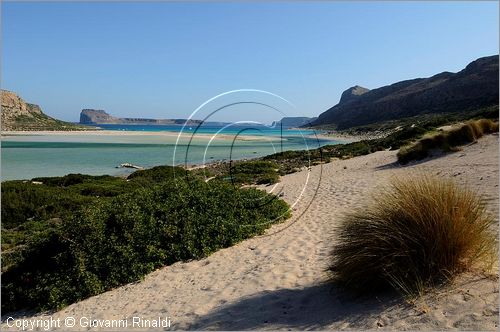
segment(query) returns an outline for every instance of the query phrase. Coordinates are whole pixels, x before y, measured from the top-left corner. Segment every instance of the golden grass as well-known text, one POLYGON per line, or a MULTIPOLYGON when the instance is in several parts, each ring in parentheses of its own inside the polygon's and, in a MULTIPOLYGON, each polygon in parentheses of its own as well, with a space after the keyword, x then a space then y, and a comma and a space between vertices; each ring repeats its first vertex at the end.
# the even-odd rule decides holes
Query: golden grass
POLYGON ((496 258, 496 238, 490 227, 496 222, 485 210, 485 206, 481 198, 469 189, 460 187, 452 181, 428 176, 419 175, 394 179, 388 187, 375 194, 371 203, 346 215, 340 227, 333 253, 332 271, 335 279, 347 287, 363 291, 378 290, 389 285, 407 295, 416 295, 427 287, 449 281, 454 275, 474 267, 483 267, 494 262, 496 258))
POLYGON ((498 132, 499 128, 499 123, 488 119, 480 119, 478 120, 472 120, 446 131, 424 137, 412 144, 401 148, 397 154, 398 160, 401 164, 405 164, 411 161, 424 159, 429 156, 431 151, 437 149, 445 151, 455 151, 459 146, 474 142, 484 135, 489 133, 498 132))

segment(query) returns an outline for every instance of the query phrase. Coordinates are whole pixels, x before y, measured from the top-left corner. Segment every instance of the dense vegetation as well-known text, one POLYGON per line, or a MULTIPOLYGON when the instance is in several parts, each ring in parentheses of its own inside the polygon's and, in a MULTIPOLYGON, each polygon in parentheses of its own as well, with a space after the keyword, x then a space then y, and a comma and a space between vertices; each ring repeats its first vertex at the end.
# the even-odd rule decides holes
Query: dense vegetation
MULTIPOLYGON (((307 151, 285 151, 256 160, 227 163, 189 171, 179 167, 161 166, 135 172, 126 179, 109 176, 93 176, 74 174, 61 177, 36 178, 31 181, 10 181, 2 183, 2 309, 7 311, 28 308, 46 309, 59 307, 137 279, 157 267, 180 260, 195 259, 259 233, 271 224, 288 217, 288 208, 284 202, 255 189, 240 189, 240 185, 271 184, 277 182, 280 175, 296 172, 305 166, 363 155, 386 149, 394 150, 411 143, 442 125, 463 120, 464 114, 434 115, 398 120, 397 126, 383 129, 391 133, 380 138, 339 145, 330 145, 307 151), (255 206, 254 202, 268 202, 263 206, 255 206)), ((488 120, 482 120, 448 135, 448 146, 455 146, 492 130, 498 130, 498 125, 488 120)), ((448 191, 449 197, 470 198, 470 202, 455 201, 475 211, 479 211, 475 199, 456 188, 456 195, 448 191)), ((468 114, 468 118, 498 118, 498 107, 481 110, 468 114)), ((380 212, 379 216, 389 216, 388 207, 380 206, 371 211, 380 212)), ((400 198, 410 200, 410 192, 400 198)), ((468 221, 475 223, 473 216, 467 215, 468 221)), ((447 187, 440 184, 434 190, 447 187)), ((417 208, 426 206, 423 200, 417 208)))
POLYGON ((9 124, 10 130, 23 130, 30 131, 49 130, 66 131, 81 130, 85 130, 96 129, 94 127, 79 125, 55 119, 48 116, 44 114, 36 113, 31 113, 31 116, 25 115, 19 115, 15 118, 13 123, 9 124))
MULTIPOLYGON (((498 105, 465 112, 460 112, 435 114, 422 114, 417 116, 409 117, 386 121, 381 121, 367 125, 353 127, 342 131, 344 133, 357 136, 361 136, 364 134, 369 134, 373 137, 373 134, 389 132, 394 130, 396 128, 402 128, 417 125, 421 127, 434 128, 447 124, 461 122, 472 119, 479 119, 483 118, 490 119, 498 119, 499 116, 498 111, 498 105)), ((333 128, 326 126, 319 126, 318 129, 326 130, 330 130, 333 128)))
POLYGON ((236 185, 247 184, 273 184, 279 182, 278 165, 272 162, 259 160, 254 161, 237 162, 234 166, 229 167, 228 172, 219 176, 219 178, 229 181, 236 185))
POLYGON ((343 159, 364 155, 387 149, 393 150, 397 150, 403 145, 407 144, 421 137, 428 131, 434 128, 434 124, 426 123, 418 125, 414 125, 401 128, 384 137, 375 139, 368 139, 346 144, 327 145, 320 148, 307 151, 287 151, 267 156, 262 159, 274 162, 279 165, 279 170, 280 174, 287 174, 295 172, 302 167, 322 163, 329 162, 336 158, 343 159))
MULTIPOLYGON (((105 200, 131 191, 140 188, 146 184, 110 176, 93 176, 77 174, 70 174, 62 177, 42 178, 36 178, 31 181, 8 181, 2 183, 2 207, 1 211, 2 223, 2 250, 8 250, 20 245, 25 245, 31 235, 40 231, 54 228, 63 220, 67 220, 82 206, 95 204, 99 200, 105 200)), ((3 256, 4 260, 2 265, 4 269, 8 263, 3 256)))
POLYGON ((498 132, 499 127, 498 122, 494 122, 488 119, 479 119, 481 120, 470 121, 445 131, 441 131, 427 136, 420 139, 416 142, 401 148, 397 155, 398 161, 402 164, 406 164, 411 161, 424 159, 430 155, 433 150, 446 151, 455 151, 458 146, 474 142, 485 134, 496 132, 498 132))
POLYGON ((495 261, 496 237, 491 229, 496 220, 486 213, 484 203, 471 190, 457 186, 453 181, 419 175, 394 180, 391 186, 379 192, 374 193, 372 202, 356 209, 346 216, 340 225, 333 254, 332 270, 336 280, 350 288, 362 291, 374 291, 390 286, 408 295, 418 294, 426 287, 446 282, 456 274, 473 267, 486 266, 495 261))
POLYGON ((344 159, 364 155, 383 150, 396 150, 421 138, 427 133, 435 131, 438 127, 471 119, 498 119, 498 106, 478 110, 473 112, 444 114, 431 114, 408 118, 361 127, 353 128, 349 131, 344 132, 356 135, 390 133, 374 139, 367 139, 347 144, 329 145, 307 151, 286 151, 263 157, 263 160, 272 161, 278 164, 280 175, 296 172, 303 167, 332 161, 334 159, 344 159))
POLYGON ((190 175, 180 168, 161 167, 151 170, 136 172, 127 179, 123 179, 107 176, 97 177, 75 174, 63 177, 34 179, 35 183, 19 181, 6 182, 2 184, 2 228, 2 244, 7 251, 2 255, 4 270, 2 276, 2 310, 7 311, 29 308, 43 309, 58 308, 140 278, 158 267, 181 260, 196 259, 262 232, 273 223, 289 217, 288 206, 282 201, 257 189, 239 189, 227 181, 215 181, 207 183, 198 177, 190 175))

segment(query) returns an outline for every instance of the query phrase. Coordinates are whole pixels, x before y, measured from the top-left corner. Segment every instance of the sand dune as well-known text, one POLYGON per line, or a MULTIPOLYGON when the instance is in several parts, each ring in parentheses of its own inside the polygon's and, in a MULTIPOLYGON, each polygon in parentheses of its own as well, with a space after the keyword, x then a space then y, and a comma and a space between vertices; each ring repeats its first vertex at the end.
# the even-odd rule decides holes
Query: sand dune
POLYGON ((464 147, 462 151, 402 168, 395 165, 395 151, 382 151, 369 155, 312 167, 307 180, 308 170, 286 176, 272 191, 283 192, 283 198, 291 204, 295 203, 293 217, 284 224, 273 226, 266 235, 248 240, 230 248, 222 250, 203 260, 176 264, 158 270, 146 276, 143 281, 127 285, 72 305, 52 315, 63 319, 69 315, 78 319, 83 316, 95 319, 121 319, 139 316, 150 318, 170 316, 173 329, 214 329, 229 330, 256 329, 416 329, 438 330, 449 329, 494 330, 498 329, 498 278, 474 274, 460 276, 451 287, 423 297, 413 304, 409 304, 392 295, 353 298, 328 282, 327 268, 336 223, 343 212, 364 201, 372 189, 387 182, 390 177, 412 171, 423 171, 453 178, 478 190, 487 200, 492 213, 498 214, 498 135, 491 135, 474 144, 464 147))

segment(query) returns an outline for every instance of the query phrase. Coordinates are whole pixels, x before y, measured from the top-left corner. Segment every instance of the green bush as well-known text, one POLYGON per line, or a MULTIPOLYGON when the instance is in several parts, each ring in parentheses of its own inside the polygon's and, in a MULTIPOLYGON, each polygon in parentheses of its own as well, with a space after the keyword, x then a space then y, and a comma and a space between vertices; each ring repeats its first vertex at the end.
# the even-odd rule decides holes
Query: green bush
POLYGON ((149 182, 157 183, 169 180, 175 177, 178 178, 185 178, 189 176, 189 172, 183 168, 179 167, 167 166, 157 166, 149 169, 141 170, 136 171, 128 176, 126 179, 144 183, 149 182))
POLYGON ((126 179, 107 175, 97 176, 78 174, 71 174, 60 177, 43 177, 35 178, 31 181, 7 181, 2 183, 2 207, 1 212, 3 233, 2 234, 2 249, 5 250, 14 248, 25 243, 33 233, 39 231, 35 228, 44 227, 49 228, 53 227, 53 223, 47 221, 53 219, 67 220, 78 210, 83 206, 96 204, 96 200, 108 199, 128 193, 139 188, 146 187, 172 179, 174 174, 182 179, 194 178, 190 175, 186 178, 186 171, 181 168, 166 166, 162 166, 147 170, 134 172, 126 179), (32 181, 41 182, 41 184, 32 183, 32 181))
POLYGON ((405 153, 410 153, 407 158, 412 161, 413 155, 417 158, 425 158, 427 151, 421 146, 415 146, 415 151, 408 151, 409 145, 437 127, 473 119, 478 119, 483 129, 483 133, 498 131, 498 105, 487 108, 458 113, 426 114, 417 116, 352 128, 342 132, 354 135, 364 135, 392 131, 389 135, 379 138, 363 140, 358 142, 343 144, 327 145, 320 148, 300 151, 286 151, 263 157, 261 160, 272 161, 279 165, 279 174, 289 174, 308 166, 330 161, 334 158, 350 158, 387 149, 396 150, 400 148, 405 153))
POLYGON ((1 190, 2 192, 2 208, 1 210, 2 224, 3 229, 8 229, 16 227, 30 220, 47 220, 51 218, 61 218, 65 219, 72 215, 72 213, 83 205, 90 204, 95 199, 91 197, 85 197, 66 189, 41 185, 33 184, 29 182, 17 181, 2 182, 1 190))
POLYGON ((278 165, 269 161, 258 160, 256 161, 251 161, 237 162, 232 166, 227 174, 223 174, 218 178, 229 180, 234 184, 238 185, 245 184, 273 184, 279 181, 278 165))
POLYGON ((414 176, 394 180, 389 187, 380 192, 374 193, 372 202, 351 212, 342 220, 335 243, 333 254, 332 270, 337 281, 350 288, 361 291, 375 291, 389 286, 410 295, 417 294, 425 287, 445 282, 457 274, 473 267, 485 266, 495 260, 496 238, 492 228, 496 220, 486 213, 485 206, 481 199, 470 190, 459 187, 450 180, 423 176, 414 176))
POLYGON ((368 154, 387 149, 395 150, 401 146, 421 137, 429 128, 427 124, 424 126, 408 125, 398 130, 385 137, 381 138, 360 141, 344 144, 327 145, 320 148, 301 151, 286 151, 263 157, 263 161, 270 161, 275 163, 279 168, 278 173, 283 175, 292 173, 297 171, 304 167, 330 161, 334 158, 345 159, 368 154))
POLYGON ((2 250, 13 249, 19 245, 25 244, 34 233, 38 232, 38 228, 53 228, 54 223, 49 220, 59 219, 64 221, 69 219, 73 214, 83 206, 95 204, 97 200, 106 199, 120 195, 141 187, 140 184, 120 178, 108 176, 93 176, 77 174, 71 174, 63 177, 37 178, 32 180, 43 184, 35 184, 30 181, 8 181, 2 183, 2 207, 1 211, 2 223, 2 250))
POLYGON ((36 181, 41 182, 47 186, 58 187, 67 187, 87 182, 94 182, 98 181, 102 183, 109 181, 113 182, 120 179, 109 175, 98 176, 94 176, 81 174, 69 174, 61 177, 43 177, 33 178, 32 181, 36 181))
POLYGON ((44 309, 59 308, 85 298, 138 279, 157 268, 181 260, 196 259, 204 257, 221 248, 227 247, 254 235, 260 234, 273 223, 289 217, 288 205, 274 196, 255 189, 238 189, 227 183, 217 181, 209 183, 196 179, 190 181, 172 180, 110 199, 96 201, 93 205, 84 207, 71 218, 46 234, 34 237, 20 253, 12 264, 2 275, 2 310, 7 311, 31 308, 44 309))

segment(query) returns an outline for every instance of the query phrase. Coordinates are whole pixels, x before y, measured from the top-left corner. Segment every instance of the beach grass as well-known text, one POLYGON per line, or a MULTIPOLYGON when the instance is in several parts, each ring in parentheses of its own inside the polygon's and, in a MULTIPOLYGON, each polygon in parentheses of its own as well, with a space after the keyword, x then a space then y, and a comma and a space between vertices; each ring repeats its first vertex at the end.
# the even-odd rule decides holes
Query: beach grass
POLYGON ((470 189, 459 186, 450 180, 418 174, 393 179, 390 185, 374 193, 371 201, 347 214, 339 227, 332 256, 331 270, 335 280, 349 289, 360 291, 374 291, 391 288, 411 296, 420 294, 428 287, 446 283, 459 273, 474 268, 484 268, 490 266, 496 258, 496 238, 491 229, 496 220, 487 213, 482 199, 470 189))
MULTIPOLYGON (((407 125, 382 138, 329 146, 306 151, 287 151, 265 157, 260 160, 240 161, 217 168, 207 168, 188 171, 180 167, 160 166, 135 172, 126 178, 72 174, 63 177, 37 178, 32 181, 10 181, 2 183, 2 306, 4 310, 57 308, 141 277, 152 269, 179 260, 199 258, 261 232, 271 224, 288 217, 286 204, 262 192, 251 189, 239 189, 244 184, 271 184, 279 181, 279 176, 295 172, 308 165, 359 156, 386 149, 396 150, 403 145, 415 146, 416 153, 423 153, 437 146, 452 148, 474 140, 486 133, 498 131, 498 122, 485 119, 471 121, 446 133, 424 136, 442 120, 407 125), (118 271, 107 261, 108 257, 130 265, 130 270, 118 271), (268 197, 271 203, 260 209, 244 204, 268 197), (214 177, 214 181, 205 184, 206 176, 214 177), (154 220, 165 223, 160 230, 154 220), (140 225, 149 225, 152 229, 146 230, 140 225), (177 199, 174 194, 188 199, 177 199), (194 219, 203 221, 200 226, 194 219), (413 145, 407 144, 421 138, 413 145), (245 229, 235 226, 245 224, 245 229), (134 239, 145 239, 140 243, 134 239)), ((410 292, 419 285, 434 282, 467 268, 472 263, 450 263, 438 256, 409 257, 394 255, 386 267, 381 257, 371 256, 364 249, 348 264, 349 247, 366 241, 367 251, 372 244, 390 252, 392 247, 384 248, 383 231, 394 231, 394 239, 403 242, 410 239, 405 237, 406 231, 420 241, 419 230, 438 237, 443 245, 432 249, 444 254, 446 242, 455 243, 461 238, 473 237, 464 229, 446 239, 450 220, 458 217, 450 211, 453 202, 461 209, 471 211, 460 218, 474 223, 472 230, 481 238, 486 239, 486 233, 477 229, 489 221, 483 214, 480 201, 467 190, 433 180, 416 180, 411 178, 405 188, 403 181, 398 182, 387 192, 371 208, 352 213, 343 226, 344 258, 336 255, 334 267, 340 280, 351 286, 362 288, 374 281, 410 292), (436 234, 429 224, 419 225, 427 210, 431 212, 429 219, 436 223, 449 223, 436 234), (348 236, 368 231, 361 220, 368 221, 368 228, 380 231, 379 237, 362 236, 355 241, 348 236), (398 207, 407 206, 405 218, 413 223, 411 228, 397 223, 398 207), (376 270, 368 257, 378 258, 383 270, 376 270), (426 267, 425 262, 430 257, 435 268, 426 267), (415 201, 411 194, 417 195, 420 191, 423 197, 415 201), (430 204, 444 197, 446 203, 430 204), (373 276, 372 280, 362 279, 365 275, 373 276), (424 201, 426 187, 429 202, 424 201), (408 267, 398 266, 400 261, 408 267)), ((430 243, 417 243, 415 248, 400 242, 401 253, 411 250, 428 255, 430 243)), ((471 253, 477 253, 480 239, 469 239, 471 253)), ((387 233, 385 240, 394 240, 387 233)))
POLYGON ((468 121, 458 126, 456 126, 448 130, 430 134, 421 138, 415 142, 401 148, 397 155, 399 163, 403 165, 415 160, 420 160, 430 156, 434 150, 447 152, 456 151, 459 146, 474 142, 481 137, 486 134, 497 132, 499 127, 498 122, 490 119, 480 119, 468 121))
MULTIPOLYGON (((364 155, 383 150, 396 150, 402 148, 403 152, 416 141, 434 132, 441 126, 459 123, 465 121, 474 122, 478 120, 484 134, 488 132, 498 131, 498 110, 498 105, 466 112, 421 115, 392 121, 378 122, 370 125, 351 128, 338 133, 363 137, 367 136, 371 138, 344 144, 326 145, 320 148, 298 151, 285 151, 266 156, 261 159, 274 162, 279 166, 280 176, 296 172, 304 167, 329 162, 336 159, 346 159, 364 155)), ((416 146, 413 154, 418 156, 423 146, 416 146)), ((317 129, 335 129, 327 126, 317 129)))

